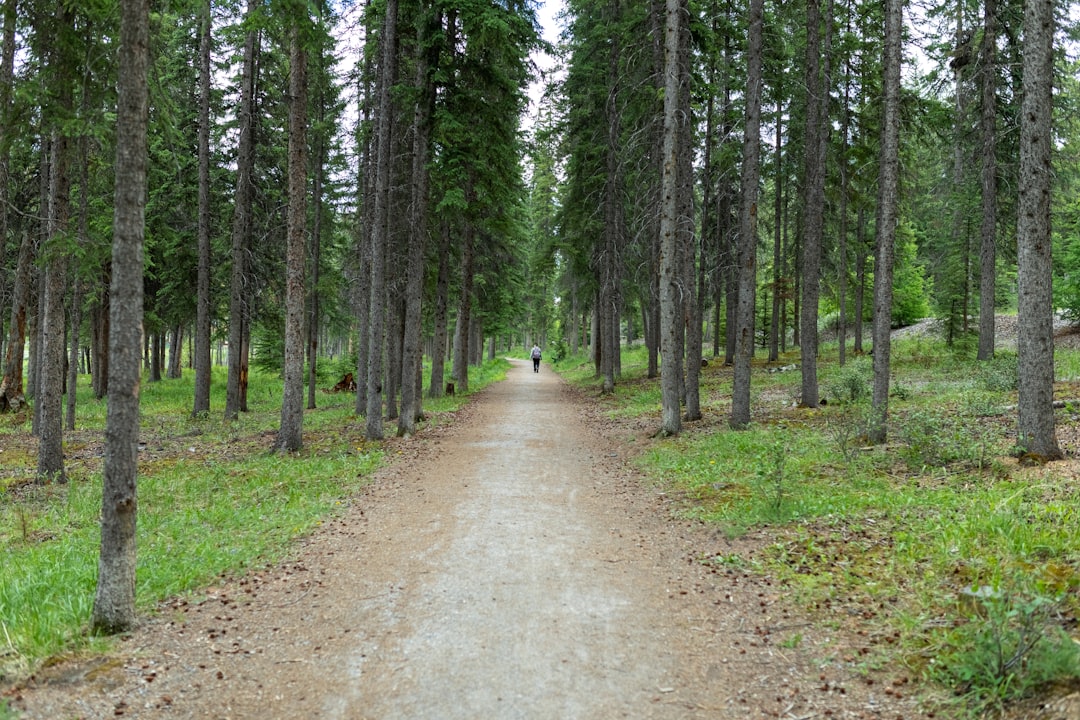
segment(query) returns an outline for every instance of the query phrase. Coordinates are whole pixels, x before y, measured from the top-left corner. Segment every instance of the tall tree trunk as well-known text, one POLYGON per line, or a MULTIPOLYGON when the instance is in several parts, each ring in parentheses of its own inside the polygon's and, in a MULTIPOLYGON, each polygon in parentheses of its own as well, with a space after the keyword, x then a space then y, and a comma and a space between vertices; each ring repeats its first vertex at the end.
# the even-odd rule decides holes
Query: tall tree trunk
POLYGON ((1055 26, 1055 3, 1051 0, 1026 0, 1024 4, 1023 85, 1020 131, 1019 193, 1017 230, 1018 240, 1018 439, 1018 444, 1028 456, 1043 461, 1063 458, 1056 436, 1053 403, 1054 361, 1053 310, 1051 287, 1052 267, 1051 218, 1053 45, 1055 26))
MULTIPOLYGON (((67 260, 70 250, 66 247, 70 216, 71 161, 69 132, 63 126, 73 111, 72 71, 65 57, 66 49, 54 47, 49 61, 56 85, 52 89, 57 115, 52 118, 53 127, 50 148, 52 155, 50 166, 47 241, 43 254, 46 259, 44 280, 45 294, 39 313, 42 338, 42 354, 39 368, 40 392, 37 399, 40 415, 37 476, 39 481, 66 482, 63 455, 63 405, 64 361, 66 350, 65 300, 67 285, 67 260)), ((54 27, 62 33, 73 27, 75 20, 63 4, 57 6, 54 27)))
MULTIPOLYGON (((435 88, 431 76, 433 61, 426 49, 432 29, 426 22, 418 22, 417 39, 419 50, 415 83, 419 96, 414 107, 412 162, 411 176, 412 186, 406 269, 404 332, 402 347, 402 371, 401 406, 398 422, 398 435, 407 436, 415 433, 416 423, 422 416, 422 384, 418 388, 415 378, 422 373, 422 350, 421 339, 424 261, 428 231, 429 181, 428 165, 431 119, 435 98, 435 88)), ((441 17, 436 14, 435 21, 441 21, 441 17)))
MULTIPOLYGON (((621 204, 619 147, 621 124, 620 54, 621 43, 613 36, 609 45, 607 69, 607 97, 603 114, 607 141, 605 145, 605 173, 603 202, 604 226, 597 261, 599 273, 599 297, 602 394, 614 393, 615 377, 615 357, 619 350, 619 334, 616 327, 619 240, 621 204)), ((607 6, 609 21, 614 29, 620 21, 621 9, 619 0, 610 0, 607 6)))
MULTIPOLYGON (((310 257, 311 266, 310 291, 307 326, 307 353, 308 365, 307 388, 307 409, 316 409, 317 371, 321 305, 319 288, 323 226, 324 200, 323 196, 326 165, 325 124, 325 98, 321 89, 317 102, 318 126, 313 144, 314 164, 314 172, 312 192, 313 216, 310 257)), ((318 57, 320 66, 320 76, 324 71, 324 59, 320 53, 318 57)))
POLYGON ((195 370, 194 395, 192 416, 196 418, 207 416, 210 410, 211 365, 211 333, 210 310, 211 265, 212 259, 210 189, 210 123, 212 4, 211 0, 204 0, 200 7, 199 28, 199 105, 198 128, 198 251, 196 324, 194 341, 195 349, 195 370))
POLYGON ((170 349, 169 359, 166 371, 166 377, 169 379, 180 379, 182 376, 182 348, 184 340, 183 333, 184 329, 183 325, 176 323, 169 330, 169 338, 168 345, 170 349))
POLYGON ((447 353, 448 333, 449 279, 450 270, 449 257, 451 247, 450 228, 447 222, 442 222, 440 232, 438 275, 437 274, 434 325, 434 337, 428 397, 433 398, 443 397, 444 393, 445 361, 447 353))
POLYGON ((380 68, 378 90, 378 116, 375 202, 372 233, 368 371, 367 378, 367 412, 365 434, 368 439, 374 440, 383 438, 383 386, 386 304, 386 257, 389 231, 390 195, 393 132, 392 125, 394 116, 391 89, 397 78, 397 0, 387 0, 383 28, 380 37, 380 68))
MULTIPOLYGON (((967 93, 962 70, 969 63, 955 60, 952 64, 954 76, 953 160, 952 179, 953 212, 951 232, 952 252, 959 254, 962 271, 954 273, 953 282, 960 284, 950 289, 951 298, 948 322, 947 343, 952 343, 955 332, 966 332, 968 325, 967 299, 968 295, 970 258, 968 235, 968 221, 965 194, 966 177, 967 131, 967 93), (955 299, 958 290, 963 300, 958 314, 955 299)), ((965 2, 961 0, 956 5, 956 20, 955 41, 957 50, 966 45, 966 31, 964 23, 965 2)))
POLYGON ((358 199, 356 253, 358 262, 357 273, 356 303, 358 336, 355 410, 358 417, 367 413, 367 382, 369 367, 371 304, 371 257, 376 177, 376 134, 371 131, 377 98, 372 90, 372 79, 375 74, 375 53, 361 49, 362 69, 358 91, 360 98, 360 115, 357 122, 358 172, 358 199))
POLYGON ((283 390, 280 427, 274 449, 281 453, 295 452, 301 448, 304 406, 304 368, 305 346, 304 321, 306 294, 305 290, 307 158, 307 52, 301 37, 301 23, 307 23, 306 4, 301 17, 296 18, 290 32, 288 179, 288 207, 286 265, 286 298, 284 344, 283 390))
POLYGON ((108 354, 111 307, 109 288, 111 284, 111 262, 102 269, 102 276, 100 286, 101 297, 93 303, 91 312, 92 334, 91 342, 92 348, 92 385, 95 398, 99 400, 105 398, 108 388, 109 358, 108 354))
POLYGON ((773 284, 772 311, 770 321, 768 361, 772 362, 779 359, 779 340, 782 330, 780 321, 782 297, 781 286, 783 279, 783 226, 782 219, 784 192, 783 153, 783 118, 782 105, 777 102, 776 115, 775 144, 775 182, 773 245, 773 284))
POLYGON ((468 392, 468 369, 470 336, 469 329, 472 311, 472 300, 474 280, 474 228, 468 223, 464 230, 461 260, 461 279, 453 344, 452 374, 458 393, 468 392))
MULTIPOLYGON (((4 0, 1 9, 3 25, 0 43, 0 128, 9 128, 13 125, 10 119, 14 84, 14 64, 16 37, 17 0, 4 0)), ((9 193, 11 146, 11 135, 6 132, 0 132, 0 267, 7 267, 7 241, 9 230, 9 193)), ((7 273, 0 276, 0 299, 7 297, 8 287, 7 273)), ((4 325, 3 306, 0 301, 0 339, 3 338, 4 325)), ((3 410, 4 401, 0 397, 0 410, 3 410)))
POLYGON ((136 487, 140 373, 138 352, 143 303, 143 245, 146 195, 149 38, 149 0, 121 0, 121 23, 118 89, 116 182, 112 263, 112 295, 109 351, 111 356, 106 432, 99 568, 91 625, 96 633, 124 632, 135 625, 136 516, 137 512, 136 487))
MULTIPOLYGON (((850 140, 850 111, 851 63, 846 59, 844 71, 844 91, 841 126, 841 144, 838 162, 840 174, 840 188, 838 245, 837 249, 838 259, 838 362, 842 367, 846 361, 846 338, 848 318, 847 313, 849 200, 850 182, 848 153, 850 140)), ((851 30, 849 21, 848 33, 851 30)))
POLYGON ((678 213, 681 206, 678 195, 682 188, 679 183, 678 171, 680 90, 682 80, 679 59, 679 44, 683 15, 689 13, 684 0, 666 0, 664 31, 664 97, 663 112, 664 122, 662 160, 660 231, 660 302, 661 404, 662 416, 660 434, 665 435, 677 435, 681 430, 680 386, 682 381, 682 348, 679 339, 679 325, 683 319, 680 312, 680 281, 679 222, 678 213))
POLYGON ((734 328, 729 328, 729 332, 735 332, 735 349, 732 409, 729 424, 733 429, 746 429, 750 422, 751 363, 754 350, 754 318, 755 302, 758 180, 760 175, 760 121, 762 86, 762 74, 763 0, 750 0, 747 45, 747 83, 745 101, 745 124, 740 194, 738 262, 738 301, 734 328))
POLYGON ((868 435, 870 442, 884 443, 887 433, 891 339, 891 315, 896 234, 899 212, 899 143, 901 52, 903 25, 903 0, 886 0, 882 91, 883 103, 879 160, 878 200, 876 218, 876 257, 874 265, 873 369, 872 414, 868 435))
POLYGON ((856 217, 856 241, 855 274, 854 303, 853 312, 854 316, 853 327, 853 351, 857 354, 864 353, 863 342, 864 297, 866 282, 866 263, 867 255, 866 232, 866 211, 865 204, 859 201, 856 217))
MULTIPOLYGON (((819 0, 807 0, 807 40, 805 60, 807 89, 806 154, 804 180, 805 196, 803 204, 804 229, 802 264, 801 342, 802 406, 814 408, 819 406, 819 390, 817 373, 818 329, 822 244, 824 230, 826 155, 828 137, 829 55, 828 38, 823 46, 821 38, 822 13, 819 0), (819 65, 823 50, 826 58, 824 69, 819 65)), ((831 26, 831 3, 825 14, 825 22, 831 26)), ((826 39, 832 35, 826 30, 826 39)))
POLYGON ((984 0, 984 22, 980 64, 981 106, 980 126, 982 143, 981 154, 981 192, 982 196, 980 266, 980 312, 979 341, 977 359, 988 360, 993 358, 995 350, 997 188, 996 137, 996 78, 997 0, 984 0))
MULTIPOLYGON (((84 285, 79 272, 79 264, 76 258, 73 267, 69 268, 72 278, 72 289, 69 356, 67 372, 67 394, 65 412, 65 430, 75 431, 76 417, 77 383, 79 371, 80 337, 84 292, 84 285)), ((82 136, 79 143, 79 179, 78 244, 81 249, 89 246, 89 175, 87 146, 89 141, 88 137, 82 136)))
MULTIPOLYGON (((237 155, 237 187, 235 195, 232 227, 231 280, 230 285, 228 375, 224 419, 236 419, 246 404, 246 378, 245 327, 249 313, 247 293, 247 258, 252 232, 253 178, 255 155, 255 60, 258 49, 258 31, 251 27, 245 36, 238 116, 239 133, 237 155)), ((247 17, 253 19, 259 8, 258 0, 248 0, 247 17)))
POLYGON ((684 344, 684 419, 691 422, 701 419, 700 396, 700 383, 703 336, 703 305, 704 279, 698 277, 697 267, 705 262, 699 253, 699 238, 695 231, 694 182, 694 136, 692 130, 692 107, 690 81, 690 32, 689 23, 681 21, 679 29, 677 62, 679 67, 679 109, 677 116, 680 125, 679 130, 678 171, 679 195, 678 226, 683 258, 683 314, 685 319, 684 344))
POLYGON ((12 300, 8 339, 5 348, 5 355, 2 380, 0 380, 0 412, 18 412, 26 403, 23 381, 23 369, 26 338, 27 308, 31 286, 31 270, 35 254, 35 237, 32 233, 24 231, 12 287, 12 300))

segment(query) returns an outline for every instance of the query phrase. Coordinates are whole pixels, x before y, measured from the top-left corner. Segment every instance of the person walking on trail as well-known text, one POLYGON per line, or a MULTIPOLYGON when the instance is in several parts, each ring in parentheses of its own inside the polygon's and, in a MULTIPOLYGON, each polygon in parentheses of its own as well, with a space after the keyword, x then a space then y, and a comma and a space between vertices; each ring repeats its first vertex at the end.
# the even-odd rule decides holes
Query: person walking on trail
POLYGON ((534 345, 531 351, 531 356, 533 364, 534 372, 538 374, 541 357, 541 350, 538 345, 534 345))

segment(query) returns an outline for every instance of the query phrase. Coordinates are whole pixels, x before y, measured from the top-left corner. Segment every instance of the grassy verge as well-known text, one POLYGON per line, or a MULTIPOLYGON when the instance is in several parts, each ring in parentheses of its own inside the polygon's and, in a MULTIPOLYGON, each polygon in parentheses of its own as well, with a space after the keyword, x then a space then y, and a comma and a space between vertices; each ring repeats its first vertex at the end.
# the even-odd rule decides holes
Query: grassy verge
MULTIPOLYGON (((382 444, 364 440, 364 420, 355 416, 353 394, 319 394, 318 409, 305 412, 303 451, 287 457, 269 452, 280 413, 281 380, 255 372, 249 386, 249 411, 233 422, 223 422, 219 416, 191 420, 192 377, 143 384, 140 440, 137 603, 147 613, 163 598, 196 591, 219 577, 274 562, 287 554, 292 540, 309 533, 342 508, 383 460, 382 444)), ((37 453, 25 416, 0 416, 0 550, 6 560, 0 566, 0 682, 19 678, 56 653, 89 649, 101 642, 85 634, 96 584, 105 402, 95 400, 81 377, 76 432, 65 434, 65 454, 70 483, 41 485, 32 482, 37 453)), ((448 422, 455 410, 468 401, 468 394, 426 401, 427 422, 448 422)), ((508 363, 498 360, 469 371, 472 393, 505 376, 508 363)), ((225 376, 214 377, 212 407, 218 414, 223 406, 225 376)))
MULTIPOLYGON (((1080 657, 1073 639, 1080 607, 1080 500, 1075 459, 1040 467, 1023 467, 1014 459, 1016 363, 1008 353, 989 363, 978 363, 928 338, 895 342, 888 445, 870 447, 864 442, 871 382, 869 358, 854 358, 840 368, 834 346, 825 349, 819 367, 820 387, 829 404, 819 409, 797 409, 801 373, 776 369, 798 361, 794 356, 755 366, 752 389, 753 424, 746 432, 728 430, 732 373, 716 360, 703 370, 702 422, 686 423, 681 437, 648 441, 639 459, 644 470, 685 498, 684 512, 738 536, 752 530, 766 534, 766 546, 747 557, 701 557, 708 564, 739 562, 781 579, 793 601, 816 610, 817 621, 860 639, 861 647, 836 648, 837 659, 865 671, 888 665, 947 689, 955 701, 938 710, 968 717, 999 709, 1057 682, 1075 682, 1080 674, 1080 657)), ((623 374, 614 395, 598 397, 612 421, 660 426, 659 381, 645 379, 646 354, 638 347, 622 354, 623 374)), ((1076 399, 1080 393, 1073 385, 1080 352, 1059 351, 1057 398, 1076 399)), ((583 387, 599 390, 592 366, 579 356, 561 363, 563 375, 583 387)), ((1057 415, 1060 444, 1073 456, 1077 450, 1078 417, 1068 406, 1057 415)))

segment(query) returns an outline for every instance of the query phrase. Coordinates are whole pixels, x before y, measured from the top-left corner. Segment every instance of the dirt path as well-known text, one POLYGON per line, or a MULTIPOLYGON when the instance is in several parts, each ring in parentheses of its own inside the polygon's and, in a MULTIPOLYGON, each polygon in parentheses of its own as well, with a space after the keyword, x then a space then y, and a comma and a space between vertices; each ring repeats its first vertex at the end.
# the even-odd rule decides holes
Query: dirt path
POLYGON ((516 363, 507 380, 486 390, 453 425, 392 444, 401 455, 340 518, 303 543, 292 563, 224 583, 197 603, 175 602, 106 657, 62 663, 43 671, 22 690, 16 703, 28 718, 503 718, 890 718, 919 716, 901 692, 859 679, 828 629, 816 630, 793 612, 767 578, 705 567, 696 558, 740 550, 711 531, 672 519, 663 494, 643 487, 591 408, 577 401, 551 372, 516 363))

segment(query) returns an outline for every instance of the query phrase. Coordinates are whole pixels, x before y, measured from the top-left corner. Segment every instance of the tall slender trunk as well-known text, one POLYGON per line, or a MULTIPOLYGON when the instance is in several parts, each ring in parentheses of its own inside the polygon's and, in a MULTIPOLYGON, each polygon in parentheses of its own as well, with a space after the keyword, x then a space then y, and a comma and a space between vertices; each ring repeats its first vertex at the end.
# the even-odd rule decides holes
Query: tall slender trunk
MULTIPOLYGON (((247 335, 245 327, 249 313, 247 287, 247 257, 250 245, 252 229, 253 180, 255 139, 255 66, 259 40, 258 31, 253 28, 246 33, 244 46, 239 105, 237 110, 239 130, 237 157, 237 183, 233 212, 228 344, 229 344, 227 388, 224 419, 236 419, 246 403, 246 354, 244 346, 247 335)), ((247 17, 252 19, 258 10, 258 0, 248 0, 247 17)))
POLYGON ((758 184, 760 173, 760 122, 762 83, 763 0, 750 0, 747 46, 747 83, 745 101, 745 124, 740 194, 738 268, 738 302, 735 319, 735 327, 728 332, 735 332, 735 351, 732 408, 729 424, 733 429, 745 429, 750 423, 750 401, 751 365, 754 349, 754 320, 755 298, 758 184))
MULTIPOLYGON (((807 85, 806 158, 804 178, 805 195, 803 205, 804 225, 802 265, 802 301, 800 311, 802 373, 801 402, 803 406, 813 408, 819 406, 819 390, 817 372, 818 338, 818 324, 822 246, 824 229, 826 151, 828 139, 829 54, 829 30, 825 31, 826 41, 822 42, 822 11, 818 0, 807 0, 806 81, 807 85), (825 57, 825 67, 821 68, 820 59, 823 53, 825 57)), ((831 27, 831 2, 825 13, 826 28, 831 27)))
POLYGON ((198 254, 196 323, 194 340, 195 348, 195 378, 192 416, 196 418, 206 416, 210 411, 211 366, 211 331, 210 312, 211 264, 212 260, 210 190, 210 119, 212 4, 211 0, 204 0, 200 7, 199 30, 199 106, 198 129, 198 212, 197 235, 198 254))
POLYGON ((683 369, 679 327, 683 319, 679 311, 681 296, 680 286, 681 282, 678 213, 681 206, 678 195, 681 190, 678 174, 680 84, 682 80, 679 59, 679 47, 682 19, 687 10, 683 0, 666 0, 664 31, 664 102, 663 109, 664 125, 662 159, 660 237, 660 292, 661 407, 662 415, 660 433, 664 435, 676 435, 681 431, 680 390, 683 369))
POLYGON ((980 63, 981 108, 980 123, 982 145, 981 152, 981 200, 980 297, 979 304, 980 310, 979 341, 977 359, 986 361, 994 357, 995 347, 997 201, 996 124, 996 78, 997 0, 984 0, 984 19, 980 63))
POLYGON ((297 18, 290 33, 288 164, 288 207, 286 257, 286 283, 284 345, 283 390, 279 430, 274 449, 281 453, 295 452, 301 448, 304 410, 305 304, 306 299, 305 278, 307 200, 307 119, 308 115, 307 52, 302 41, 300 23, 307 23, 306 6, 303 18, 297 18))
MULTIPOLYGON (((607 75, 607 99, 604 108, 607 141, 605 147, 605 173, 603 203, 604 225, 597 261, 599 273, 599 297, 602 394, 614 393, 615 377, 615 357, 619 350, 617 326, 616 289, 618 282, 619 231, 621 208, 619 145, 621 125, 619 72, 621 44, 614 36, 609 44, 607 75)), ((613 28, 619 23, 621 9, 619 0, 610 0, 607 8, 613 28)))
POLYGON ((899 215, 899 142, 901 51, 903 26, 903 0, 885 0, 885 37, 883 71, 883 104, 879 161, 878 200, 876 218, 876 255, 874 269, 873 369, 872 414, 868 437, 871 442, 883 443, 887 435, 891 333, 892 288, 896 232, 899 215))
MULTIPOLYGON (((422 416, 422 386, 418 388, 415 378, 422 373, 422 353, 421 338, 424 260, 428 230, 429 181, 428 165, 431 118, 435 99, 435 88, 430 76, 433 63, 428 51, 421 49, 417 62, 415 83, 420 95, 414 107, 411 179, 413 183, 410 212, 410 229, 407 252, 404 327, 402 350, 402 373, 401 408, 398 420, 398 434, 402 436, 410 435, 415 431, 416 423, 422 416)), ((420 22, 417 31, 417 46, 424 49, 432 27, 420 22)))
POLYGON ((438 272, 436 286, 433 347, 428 397, 433 398, 443 397, 444 393, 445 361, 447 353, 448 335, 449 280, 450 270, 449 257, 451 246, 450 228, 447 222, 442 222, 440 230, 438 272))
POLYGON ((136 488, 140 371, 138 353, 143 301, 143 241, 145 226, 148 97, 147 70, 149 62, 149 0, 121 0, 120 56, 118 86, 116 186, 112 264, 112 288, 110 348, 111 361, 107 418, 98 581, 91 620, 92 629, 101 633, 123 632, 135 626, 136 515, 137 511, 136 488))
POLYGON ((768 359, 771 363, 779 358, 779 338, 782 330, 780 320, 782 296, 781 285, 783 278, 783 252, 782 235, 783 229, 782 218, 784 191, 783 160, 783 119, 782 106, 778 103, 776 108, 775 149, 775 182, 773 245, 773 292, 770 325, 768 359))
MULTIPOLYGON (((4 0, 1 9, 3 25, 0 43, 0 110, 0 127, 5 128, 11 127, 10 117, 14 84, 14 63, 16 38, 17 0, 4 0)), ((7 242, 9 230, 9 195, 11 144, 11 136, 5 132, 0 132, 0 267, 7 267, 7 242)), ((0 298, 7 298, 8 282, 6 272, 0 278, 0 298)), ((4 307, 0 303, 0 340, 4 335, 4 307)), ((4 402, 0 398, 0 410, 4 402)))
POLYGON ((1063 458, 1056 436, 1053 402, 1054 365, 1053 312, 1051 285, 1052 269, 1051 214, 1052 164, 1053 47, 1055 26, 1055 4, 1053 0, 1028 0, 1024 3, 1023 86, 1020 131, 1019 188, 1017 233, 1018 239, 1018 418, 1017 441, 1027 456, 1043 462, 1063 458))
MULTIPOLYGON (((463 234, 461 264, 461 278, 453 343, 453 361, 452 372, 458 393, 468 392, 468 374, 470 335, 470 323, 472 311, 472 300, 474 280, 474 235, 475 231, 471 224, 467 224, 463 234)), ((468 195, 472 195, 471 190, 468 195)))
POLYGON ((375 199, 372 233, 369 340, 367 386, 367 408, 365 434, 368 439, 374 440, 383 438, 383 378, 384 368, 386 301, 386 259, 389 230, 393 128, 394 115, 391 89, 397 78, 397 22, 398 0, 387 0, 383 28, 380 37, 380 66, 378 90, 378 115, 375 199))
MULTIPOLYGON (((65 247, 69 226, 71 177, 70 136, 62 124, 73 112, 73 95, 70 63, 65 58, 64 48, 53 48, 49 62, 56 85, 52 88, 57 116, 52 118, 53 126, 50 148, 52 159, 50 163, 48 219, 45 251, 44 300, 39 310, 42 350, 38 372, 40 392, 37 399, 40 415, 37 476, 40 481, 66 482, 63 455, 63 393, 66 340, 65 304, 69 248, 65 247)), ((71 28, 75 19, 62 4, 57 6, 55 20, 56 28, 71 28)))

